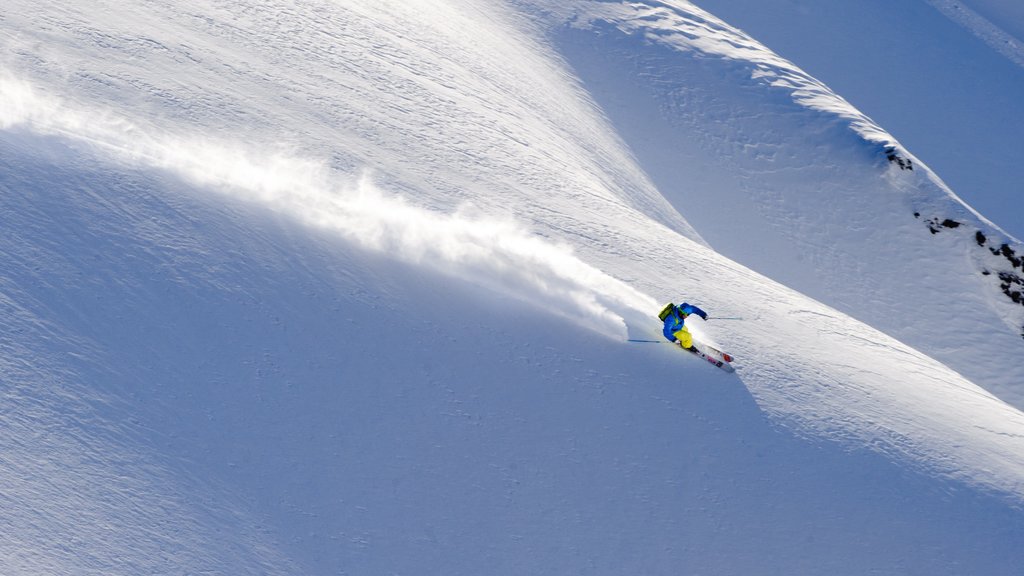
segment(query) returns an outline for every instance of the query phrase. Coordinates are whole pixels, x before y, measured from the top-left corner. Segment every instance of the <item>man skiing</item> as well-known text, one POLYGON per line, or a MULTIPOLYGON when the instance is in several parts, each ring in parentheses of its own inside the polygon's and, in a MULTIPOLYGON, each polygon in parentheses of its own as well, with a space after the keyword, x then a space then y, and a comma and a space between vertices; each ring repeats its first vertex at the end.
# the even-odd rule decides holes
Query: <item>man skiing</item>
POLYGON ((693 345, 693 337, 685 325, 685 320, 690 314, 695 314, 707 321, 707 314, 703 310, 696 306, 684 303, 676 307, 673 303, 669 303, 659 314, 659 318, 663 320, 664 324, 663 333, 666 339, 674 343, 678 343, 683 349, 690 349, 693 345))

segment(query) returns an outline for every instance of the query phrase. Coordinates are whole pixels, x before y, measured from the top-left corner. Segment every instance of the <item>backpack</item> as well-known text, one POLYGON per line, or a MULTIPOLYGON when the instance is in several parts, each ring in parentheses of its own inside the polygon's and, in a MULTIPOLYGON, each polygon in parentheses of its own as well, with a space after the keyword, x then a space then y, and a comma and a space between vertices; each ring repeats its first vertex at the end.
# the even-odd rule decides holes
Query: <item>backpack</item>
POLYGON ((673 303, 670 302, 659 312, 658 316, 660 320, 664 322, 667 317, 675 311, 676 307, 673 303))

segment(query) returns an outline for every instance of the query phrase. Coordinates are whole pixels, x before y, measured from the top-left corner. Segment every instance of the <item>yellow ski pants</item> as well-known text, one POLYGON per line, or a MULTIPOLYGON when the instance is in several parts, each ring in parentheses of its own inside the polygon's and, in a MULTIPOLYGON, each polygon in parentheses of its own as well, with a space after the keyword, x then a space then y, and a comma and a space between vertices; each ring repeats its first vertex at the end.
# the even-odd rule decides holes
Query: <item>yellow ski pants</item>
POLYGON ((690 348, 693 343, 693 338, 691 334, 685 326, 680 330, 672 334, 677 340, 683 348, 690 348))

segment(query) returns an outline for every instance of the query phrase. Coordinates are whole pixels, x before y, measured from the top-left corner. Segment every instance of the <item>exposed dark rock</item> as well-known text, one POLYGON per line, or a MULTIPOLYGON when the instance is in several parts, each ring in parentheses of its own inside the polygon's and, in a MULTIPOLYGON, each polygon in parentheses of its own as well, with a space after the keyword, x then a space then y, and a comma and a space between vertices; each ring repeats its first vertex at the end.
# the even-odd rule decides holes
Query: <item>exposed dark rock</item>
MULTIPOLYGON (((1017 304, 1024 305, 1024 278, 1014 272, 997 272, 1000 283, 1000 290, 1011 300, 1017 304)), ((979 247, 986 247, 995 256, 1002 256, 1012 265, 1013 269, 1019 269, 1024 270, 1024 255, 1020 256, 1006 242, 995 248, 987 246, 988 238, 982 231, 976 230, 974 237, 979 247)), ((924 220, 933 236, 946 229, 955 229, 960 227, 962 223, 951 218, 939 219, 939 217, 934 217, 924 220)), ((994 272, 984 268, 980 273, 985 276, 991 276, 994 272)), ((915 219, 921 217, 920 212, 914 212, 915 219)))
POLYGON ((1024 279, 1014 273, 1004 272, 1000 272, 998 276, 1002 283, 1000 286, 1003 292, 1015 303, 1024 305, 1024 292, 1021 291, 1024 286, 1024 279))
POLYGON ((898 164, 901 170, 913 170, 912 160, 904 158, 899 155, 894 147, 888 146, 884 149, 888 162, 898 164))
POLYGON ((1000 272, 998 276, 1004 282, 1004 286, 1007 287, 1012 284, 1024 286, 1024 281, 1017 275, 1013 273, 1005 272, 1000 272))
POLYGON ((1000 253, 1009 260, 1012 264, 1014 268, 1022 268, 1022 259, 1017 257, 1014 250, 1004 243, 1000 248, 1000 253))

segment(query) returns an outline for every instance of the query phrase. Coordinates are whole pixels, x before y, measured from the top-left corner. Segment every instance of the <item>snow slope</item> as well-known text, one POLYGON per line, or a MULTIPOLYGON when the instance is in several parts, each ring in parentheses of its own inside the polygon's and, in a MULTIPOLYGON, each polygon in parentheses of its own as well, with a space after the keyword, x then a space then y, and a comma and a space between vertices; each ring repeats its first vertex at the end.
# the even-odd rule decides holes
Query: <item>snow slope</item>
POLYGON ((935 0, 897 3, 874 1, 853 3, 829 0, 817 2, 706 0, 699 5, 746 32, 825 83, 887 129, 942 177, 957 194, 1016 238, 1024 238, 1024 216, 1018 184, 1024 177, 1018 158, 1018 138, 1024 127, 1020 106, 1024 92, 1024 6, 1014 0, 935 0))
MULTIPOLYGON (((1012 574, 1022 559, 1018 544, 1024 531, 1024 415, 925 354, 838 310, 751 270, 712 249, 726 235, 657 181, 664 175, 622 127, 572 51, 547 39, 560 15, 518 4, 499 8, 486 3, 183 3, 108 5, 101 18, 87 5, 18 3, 2 17, 7 71, 0 79, 0 161, 3 380, 5 524, 0 553, 15 573, 493 573, 864 572, 1012 574), (664 300, 681 296, 746 322, 695 326, 739 357, 736 377, 717 371, 667 346, 623 343, 624 336, 657 336, 653 312, 664 300)), ((790 148, 784 123, 768 146, 790 148)), ((833 134, 833 146, 862 147, 833 134)), ((863 242, 833 231, 836 243, 863 242)), ((865 161, 844 172, 863 177, 865 161)), ((644 103, 624 87, 621 99, 644 103)))
POLYGON ((685 2, 618 3, 560 3, 560 11, 551 17, 553 39, 661 191, 717 251, 921 349, 1018 407, 1023 406, 1024 361, 978 362, 979 357, 1019 358, 1024 352, 1023 246, 961 201, 927 166, 873 121, 827 87, 748 36, 697 7, 685 2), (893 156, 917 169, 903 169, 886 158, 890 148, 893 156))

